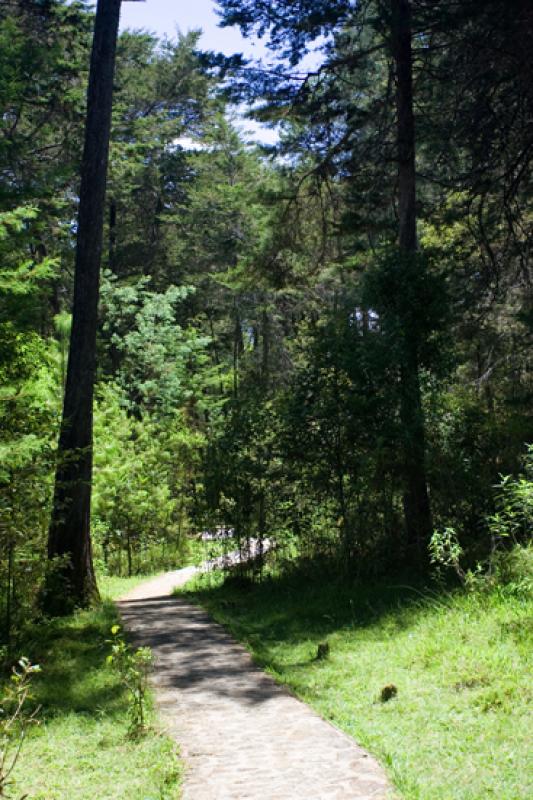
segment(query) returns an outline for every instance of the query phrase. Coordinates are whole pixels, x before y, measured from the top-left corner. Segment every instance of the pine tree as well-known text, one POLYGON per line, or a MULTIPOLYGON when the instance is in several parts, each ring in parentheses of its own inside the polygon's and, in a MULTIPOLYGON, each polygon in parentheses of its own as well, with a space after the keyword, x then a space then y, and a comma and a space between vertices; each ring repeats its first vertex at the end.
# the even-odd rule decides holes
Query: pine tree
MULTIPOLYGON (((352 146, 354 151, 348 156, 355 162, 369 160, 376 164, 372 180, 379 183, 378 175, 389 158, 388 149, 397 165, 396 182, 389 169, 388 184, 396 184, 393 200, 397 205, 398 221, 394 238, 397 242, 399 271, 407 258, 418 264, 414 115, 411 4, 406 0, 393 0, 367 4, 342 2, 331 3, 309 0, 304 3, 269 2, 258 6, 251 2, 237 3, 232 0, 221 0, 224 24, 239 24, 244 34, 253 30, 270 33, 270 45, 278 50, 284 45, 283 54, 293 66, 306 51, 306 47, 320 36, 326 37, 323 63, 317 71, 305 76, 281 66, 265 77, 258 71, 257 90, 265 93, 271 105, 292 106, 301 120, 302 142, 313 142, 306 132, 306 113, 314 121, 319 137, 322 124, 324 140, 314 140, 320 161, 314 172, 325 174, 339 167, 339 157, 345 159, 352 146), (388 84, 383 85, 378 107, 396 121, 396 141, 377 137, 372 150, 366 147, 362 152, 358 142, 359 126, 367 127, 372 118, 359 93, 350 98, 348 90, 339 88, 339 75, 351 87, 365 84, 359 76, 369 66, 369 60, 381 58, 389 53, 395 90, 391 95, 388 84)), ((432 528, 425 464, 424 417, 420 387, 419 366, 420 331, 400 330, 403 346, 399 369, 402 420, 404 431, 403 455, 404 507, 408 544, 412 558, 422 559, 432 528)), ((371 225, 372 208, 359 211, 371 225)))
POLYGON ((102 249, 104 207, 112 107, 113 79, 121 0, 100 0, 97 5, 87 101, 87 116, 80 191, 72 327, 58 456, 52 517, 49 530, 48 559, 59 559, 59 584, 57 572, 50 580, 44 599, 45 606, 52 611, 66 611, 74 605, 86 605, 98 594, 93 565, 90 532, 90 510, 92 471, 93 396, 96 365, 96 343, 99 278, 102 249))

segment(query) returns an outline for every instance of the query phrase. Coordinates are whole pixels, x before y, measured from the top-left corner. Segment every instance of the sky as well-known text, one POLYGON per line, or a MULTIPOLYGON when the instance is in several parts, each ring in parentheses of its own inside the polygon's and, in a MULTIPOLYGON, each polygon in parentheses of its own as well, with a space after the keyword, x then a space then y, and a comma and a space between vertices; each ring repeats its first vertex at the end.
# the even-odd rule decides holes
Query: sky
MULTIPOLYGON (((243 39, 237 27, 227 28, 218 27, 219 18, 216 12, 216 4, 211 0, 148 0, 144 2, 133 2, 129 0, 122 0, 121 29, 145 29, 160 36, 174 37, 178 29, 184 33, 192 29, 202 29, 203 33, 199 43, 200 48, 222 52, 226 54, 243 53, 246 57, 259 59, 267 57, 268 52, 264 44, 258 39, 243 39)), ((278 136, 276 131, 249 120, 243 120, 239 126, 248 137, 266 144, 276 143, 278 136)), ((305 62, 312 65, 314 61, 312 57, 305 62)))
MULTIPOLYGON (((184 33, 192 29, 202 29, 203 33, 199 43, 200 48, 222 52, 228 55, 235 53, 242 53, 247 57, 262 58, 268 53, 265 47, 259 40, 244 39, 237 28, 219 28, 214 2, 210 0, 151 0, 144 2, 134 2, 123 0, 121 14, 121 29, 145 29, 160 36, 174 37, 178 29, 184 33)), ((276 132, 252 121, 243 119, 239 126, 246 137, 267 144, 275 143, 278 137, 276 132)))
POLYGON ((121 15, 121 29, 130 28, 143 28, 162 36, 166 34, 171 37, 175 35, 177 29, 185 33, 189 30, 201 28, 204 33, 200 42, 201 48, 221 51, 228 55, 240 51, 247 56, 261 57, 267 51, 260 42, 244 39, 237 28, 217 28, 218 18, 215 9, 215 3, 211 0, 160 0, 146 0, 146 2, 134 2, 123 0, 121 15))

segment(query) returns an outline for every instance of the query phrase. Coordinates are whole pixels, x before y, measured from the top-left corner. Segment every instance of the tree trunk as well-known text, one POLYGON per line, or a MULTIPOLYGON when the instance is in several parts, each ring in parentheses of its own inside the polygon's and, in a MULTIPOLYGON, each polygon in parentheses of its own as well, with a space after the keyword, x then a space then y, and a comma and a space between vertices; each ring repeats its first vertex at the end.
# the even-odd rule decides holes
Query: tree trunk
POLYGON ((269 390, 270 380, 270 322, 268 313, 266 309, 263 309, 261 317, 262 352, 261 375, 261 379, 266 396, 269 390))
POLYGON ((128 577, 132 577, 133 568, 132 563, 132 553, 131 536, 128 530, 126 541, 127 557, 128 573, 128 577))
POLYGON ((111 121, 114 68, 121 0, 98 0, 90 68, 84 150, 82 164, 77 239, 72 326, 63 411, 59 442, 54 499, 48 542, 48 558, 60 557, 59 582, 50 580, 44 598, 45 606, 56 613, 64 613, 74 605, 86 606, 98 594, 93 566, 90 533, 90 511, 92 468, 93 395, 96 363, 96 338, 99 279, 102 250, 104 206, 111 121))
POLYGON ((117 203, 115 199, 111 198, 109 202, 109 218, 108 222, 109 226, 108 243, 108 267, 113 273, 115 266, 116 242, 117 203))
POLYGON ((241 324, 239 312, 235 303, 234 308, 235 319, 233 343, 233 393, 235 397, 237 397, 239 388, 239 365, 240 357, 244 349, 241 324))
MULTIPOLYGON (((401 406, 401 419, 404 435, 404 511, 410 554, 419 561, 426 558, 427 546, 432 530, 432 521, 425 469, 425 424, 419 376, 419 350, 418 331, 406 329, 403 333, 404 345, 404 355, 400 370, 401 406)), ((411 9, 409 0, 390 0, 391 14, 391 44, 396 73, 396 92, 399 232, 398 241, 402 256, 415 257, 417 250, 416 209, 415 136, 413 103, 411 9)))

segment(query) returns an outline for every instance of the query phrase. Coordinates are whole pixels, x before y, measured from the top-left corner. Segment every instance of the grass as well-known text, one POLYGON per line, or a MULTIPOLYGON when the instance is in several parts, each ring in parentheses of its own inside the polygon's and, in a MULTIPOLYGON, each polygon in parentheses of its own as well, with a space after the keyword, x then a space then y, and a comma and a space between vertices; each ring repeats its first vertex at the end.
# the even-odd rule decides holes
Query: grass
MULTIPOLYGON (((131 741, 127 735, 129 721, 127 698, 115 672, 106 662, 111 626, 117 623, 117 611, 108 601, 96 610, 80 612, 62 620, 54 620, 34 627, 28 638, 25 654, 42 667, 42 673, 35 678, 33 704, 41 705, 39 726, 31 731, 23 747, 15 774, 15 797, 25 792, 33 800, 86 800, 91 797, 101 800, 173 800, 179 797, 180 767, 175 745, 153 728, 138 741, 131 741)), ((150 722, 155 724, 153 707, 150 711, 150 722)))
POLYGON ((529 760, 531 725, 531 659, 533 632, 533 602, 496 592, 489 595, 445 594, 384 585, 365 586, 343 582, 321 574, 296 574, 271 580, 255 586, 209 577, 198 579, 187 592, 244 642, 258 663, 322 715, 357 740, 377 757, 387 770, 401 797, 411 800, 522 800, 533 796, 532 764, 529 760), (386 703, 380 700, 381 689, 390 683, 397 687, 397 695, 386 703), (325 659, 316 659, 318 644, 328 641, 331 654, 325 659))
POLYGON ((140 574, 129 577, 102 575, 97 575, 97 581, 100 594, 104 601, 114 600, 118 599, 129 590, 134 588, 138 585, 154 577, 157 573, 151 574, 140 574))

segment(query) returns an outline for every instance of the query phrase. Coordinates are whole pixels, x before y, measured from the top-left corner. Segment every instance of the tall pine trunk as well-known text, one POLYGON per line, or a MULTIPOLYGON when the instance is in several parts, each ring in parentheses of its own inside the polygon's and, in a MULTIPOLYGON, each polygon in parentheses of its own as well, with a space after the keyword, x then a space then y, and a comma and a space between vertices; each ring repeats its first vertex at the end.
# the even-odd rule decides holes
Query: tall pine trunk
POLYGON ((90 532, 90 516, 92 465, 93 399, 96 359, 97 310, 103 235, 103 221, 111 120, 114 70, 121 0, 98 0, 89 77, 84 151, 82 162, 71 336, 62 419, 59 442, 53 507, 48 540, 48 555, 51 560, 61 556, 55 580, 49 579, 43 603, 51 611, 62 613, 74 605, 86 606, 98 594, 93 566, 90 532))
MULTIPOLYGON (((404 439, 404 511, 410 556, 418 561, 425 560, 429 540, 432 530, 432 519, 427 484, 425 461, 425 424, 419 374, 419 332, 415 330, 403 330, 404 351, 400 372, 401 417, 404 439)), ((415 128, 413 105, 413 80, 411 12, 409 0, 390 0, 391 16, 391 43, 396 75, 396 93, 399 231, 398 240, 401 258, 415 258, 417 251, 416 211, 415 128)))

